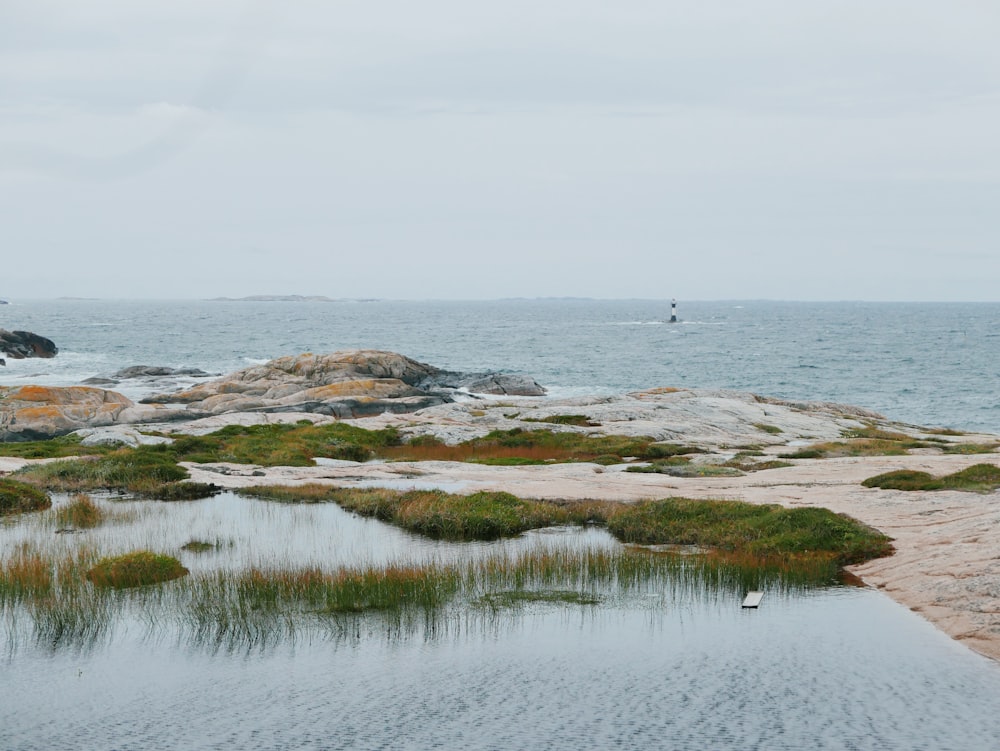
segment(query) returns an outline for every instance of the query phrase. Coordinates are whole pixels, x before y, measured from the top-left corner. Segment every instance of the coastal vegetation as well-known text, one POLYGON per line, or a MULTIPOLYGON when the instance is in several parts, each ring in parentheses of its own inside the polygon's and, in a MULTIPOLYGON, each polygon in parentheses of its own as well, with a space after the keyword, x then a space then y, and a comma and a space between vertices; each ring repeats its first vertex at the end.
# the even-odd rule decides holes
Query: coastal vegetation
POLYGON ((59 526, 80 529, 84 529, 97 527, 105 521, 107 514, 88 494, 75 494, 69 503, 58 508, 55 512, 56 521, 59 526))
POLYGON ((174 557, 145 550, 140 550, 118 556, 102 558, 86 573, 86 578, 96 586, 118 589, 136 587, 160 583, 187 575, 189 571, 174 557))
MULTIPOLYGON (((405 443, 395 428, 368 430, 344 423, 315 425, 305 421, 294 424, 229 426, 204 436, 177 436, 171 444, 116 449, 83 447, 78 440, 65 439, 0 445, 0 454, 22 456, 27 458, 100 457, 96 465, 88 468, 63 466, 47 475, 53 478, 61 471, 66 480, 52 487, 63 490, 82 489, 111 481, 134 492, 137 477, 121 477, 121 463, 138 472, 184 461, 199 463, 225 462, 271 466, 313 466, 315 458, 361 461, 376 459, 407 461, 457 461, 504 465, 567 462, 619 463, 630 460, 653 460, 705 451, 697 446, 656 442, 654 438, 588 434, 571 431, 503 429, 456 444, 447 444, 432 436, 418 436, 405 443), (81 482, 75 489, 68 486, 77 478, 81 482)), ((577 424, 585 416, 565 415, 545 420, 570 425, 577 424)))
POLYGON ((27 483, 5 478, 0 478, 0 516, 42 510, 51 507, 51 500, 48 494, 27 483))
POLYGON ((1000 467, 992 464, 977 464, 960 471, 942 476, 935 476, 922 471, 910 470, 899 470, 878 475, 864 480, 862 484, 866 487, 910 491, 954 490, 984 493, 988 493, 1000 488, 1000 467))
POLYGON ((459 540, 494 539, 545 526, 594 523, 605 526, 621 542, 648 545, 694 545, 743 556, 755 556, 761 559, 786 557, 790 559, 814 556, 845 565, 892 554, 891 539, 859 522, 819 507, 789 509, 776 505, 759 505, 735 501, 673 498, 632 504, 609 502, 558 503, 547 501, 527 501, 507 493, 448 494, 442 491, 398 491, 387 489, 344 489, 315 484, 302 486, 259 486, 239 491, 243 495, 287 502, 333 502, 350 511, 373 517, 429 537, 459 540))
POLYGON ((857 429, 845 430, 841 436, 846 440, 838 441, 820 442, 793 452, 781 454, 782 459, 824 458, 854 456, 881 456, 904 455, 915 449, 934 449, 946 454, 961 454, 990 453, 1000 448, 999 443, 955 443, 936 436, 942 434, 953 435, 945 431, 937 431, 935 437, 925 438, 916 438, 901 432, 885 430, 872 425, 857 429))
POLYGON ((317 628, 338 633, 356 633, 360 618, 371 618, 391 628, 421 628, 456 617, 467 627, 477 612, 487 615, 530 607, 581 607, 623 602, 652 594, 660 599, 725 592, 736 598, 749 589, 800 590, 836 582, 836 568, 828 564, 813 567, 702 556, 663 554, 642 549, 530 548, 517 553, 496 552, 451 563, 368 565, 328 570, 313 566, 246 567, 191 574, 173 558, 144 551, 95 561, 95 552, 87 547, 75 553, 58 553, 22 545, 0 564, 0 608, 9 611, 11 628, 25 616, 37 639, 52 647, 90 642, 110 632, 119 620, 139 613, 149 629, 176 627, 188 630, 197 641, 246 648, 268 645, 305 629, 317 628))

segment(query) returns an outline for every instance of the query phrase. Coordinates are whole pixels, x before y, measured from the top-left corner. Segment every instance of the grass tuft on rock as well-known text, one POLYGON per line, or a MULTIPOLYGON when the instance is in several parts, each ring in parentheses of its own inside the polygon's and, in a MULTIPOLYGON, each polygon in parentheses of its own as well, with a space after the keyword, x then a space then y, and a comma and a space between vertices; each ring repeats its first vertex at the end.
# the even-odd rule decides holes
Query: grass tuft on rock
POLYGON ((51 499, 48 494, 30 484, 6 478, 0 478, 0 516, 43 510, 51 507, 51 499))
POLYGON ((899 470, 882 474, 867 479, 862 482, 864 487, 910 491, 924 491, 953 490, 984 493, 988 493, 1000 488, 1000 467, 992 464, 978 464, 954 473, 938 477, 925 472, 912 470, 899 470))
POLYGON ((86 573, 86 578, 98 587, 121 589, 150 585, 176 579, 186 575, 190 572, 174 557, 142 550, 102 559, 86 573))

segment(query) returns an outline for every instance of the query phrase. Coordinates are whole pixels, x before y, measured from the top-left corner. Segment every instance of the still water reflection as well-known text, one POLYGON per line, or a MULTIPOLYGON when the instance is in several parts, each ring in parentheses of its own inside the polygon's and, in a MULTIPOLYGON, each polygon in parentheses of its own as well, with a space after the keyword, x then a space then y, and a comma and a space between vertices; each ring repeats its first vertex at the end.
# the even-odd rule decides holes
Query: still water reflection
MULTIPOLYGON (((543 604, 489 616, 472 611, 401 632, 379 619, 359 620, 353 631, 305 631, 266 649, 223 650, 193 639, 183 629, 151 628, 139 616, 123 620, 108 641, 87 648, 22 642, 0 656, 0 749, 35 749, 506 749, 655 748, 678 749, 994 749, 1000 733, 1000 670, 875 591, 848 587, 769 591, 759 611, 740 610, 738 593, 677 587, 668 595, 647 592, 635 600, 594 606, 543 604)), ((55 535, 41 516, 0 530, 0 555, 17 539, 36 538, 46 544, 123 546, 159 537, 162 550, 175 549, 192 537, 216 535, 226 543, 214 552, 184 559, 193 570, 267 560, 283 563, 411 558, 446 559, 464 546, 423 541, 377 523, 353 518, 332 506, 283 506, 223 496, 194 504, 144 504, 141 518, 81 535, 55 535), (361 538, 344 530, 358 522, 361 538)), ((528 536, 548 544, 565 544, 568 533, 528 536)), ((6 643, 15 632, 7 613, 3 634, 6 643)), ((594 542, 600 530, 584 532, 594 542)))

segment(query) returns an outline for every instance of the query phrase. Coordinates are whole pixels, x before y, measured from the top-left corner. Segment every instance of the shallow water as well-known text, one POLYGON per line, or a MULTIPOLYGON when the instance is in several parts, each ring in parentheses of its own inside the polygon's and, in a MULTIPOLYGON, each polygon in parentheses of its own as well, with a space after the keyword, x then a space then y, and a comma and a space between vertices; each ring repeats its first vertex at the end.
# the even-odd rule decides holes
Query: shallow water
MULTIPOLYGON (((382 618, 356 619, 348 629, 303 629, 270 645, 222 643, 173 626, 151 628, 141 617, 126 618, 105 637, 89 644, 35 642, 6 619, 0 661, 0 748, 16 751, 59 749, 420 749, 443 748, 493 749, 666 748, 679 749, 993 749, 1000 731, 1000 666, 970 652, 875 590, 839 586, 810 590, 769 589, 759 610, 740 609, 741 594, 726 587, 677 586, 595 606, 540 604, 517 610, 454 612, 400 629, 382 618)), ((44 514, 0 527, 0 556, 19 540, 69 547, 94 543, 109 553, 159 539, 158 549, 169 553, 194 537, 220 540, 217 552, 180 555, 193 571, 261 564, 325 566, 403 560, 444 561, 539 545, 618 545, 600 529, 540 531, 511 541, 470 545, 429 541, 327 505, 292 505, 248 500, 227 494, 203 501, 171 504, 102 501, 107 508, 133 512, 127 520, 79 535, 57 535, 44 514)))

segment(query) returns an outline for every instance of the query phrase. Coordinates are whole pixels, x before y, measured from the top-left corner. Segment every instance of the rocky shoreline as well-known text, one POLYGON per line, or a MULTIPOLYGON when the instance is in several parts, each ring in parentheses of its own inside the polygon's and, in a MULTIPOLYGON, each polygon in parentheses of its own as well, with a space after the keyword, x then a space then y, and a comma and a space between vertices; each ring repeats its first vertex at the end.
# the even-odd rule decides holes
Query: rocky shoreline
MULTIPOLYGON (((856 431, 890 431, 926 442, 902 454, 788 459, 785 466, 729 476, 678 476, 625 472, 625 467, 587 463, 502 467, 456 462, 363 463, 330 460, 308 468, 210 464, 188 465, 192 480, 230 486, 319 482, 350 486, 362 483, 401 487, 437 487, 458 492, 504 490, 526 498, 635 500, 673 496, 818 506, 851 516, 894 537, 895 555, 851 568, 855 574, 982 654, 1000 660, 1000 494, 947 491, 902 491, 863 487, 862 480, 886 472, 907 468, 943 475, 980 463, 1000 464, 1000 453, 949 453, 956 444, 1000 444, 998 436, 951 433, 897 423, 871 411, 845 405, 775 399, 741 392, 665 387, 615 396, 566 399, 506 394, 506 389, 543 389, 532 380, 517 376, 450 373, 393 353, 356 351, 282 358, 177 392, 157 395, 137 404, 115 392, 91 387, 46 388, 34 386, 0 390, 0 433, 5 441, 58 435, 85 428, 87 441, 138 444, 177 434, 205 434, 231 424, 346 420, 366 429, 394 427, 405 440, 430 435, 451 445, 495 430, 546 429, 607 435, 650 436, 661 442, 682 442, 702 449, 694 463, 720 464, 750 447, 764 460, 856 431)), ((27 460, 0 457, 0 473, 22 466, 27 460)))

